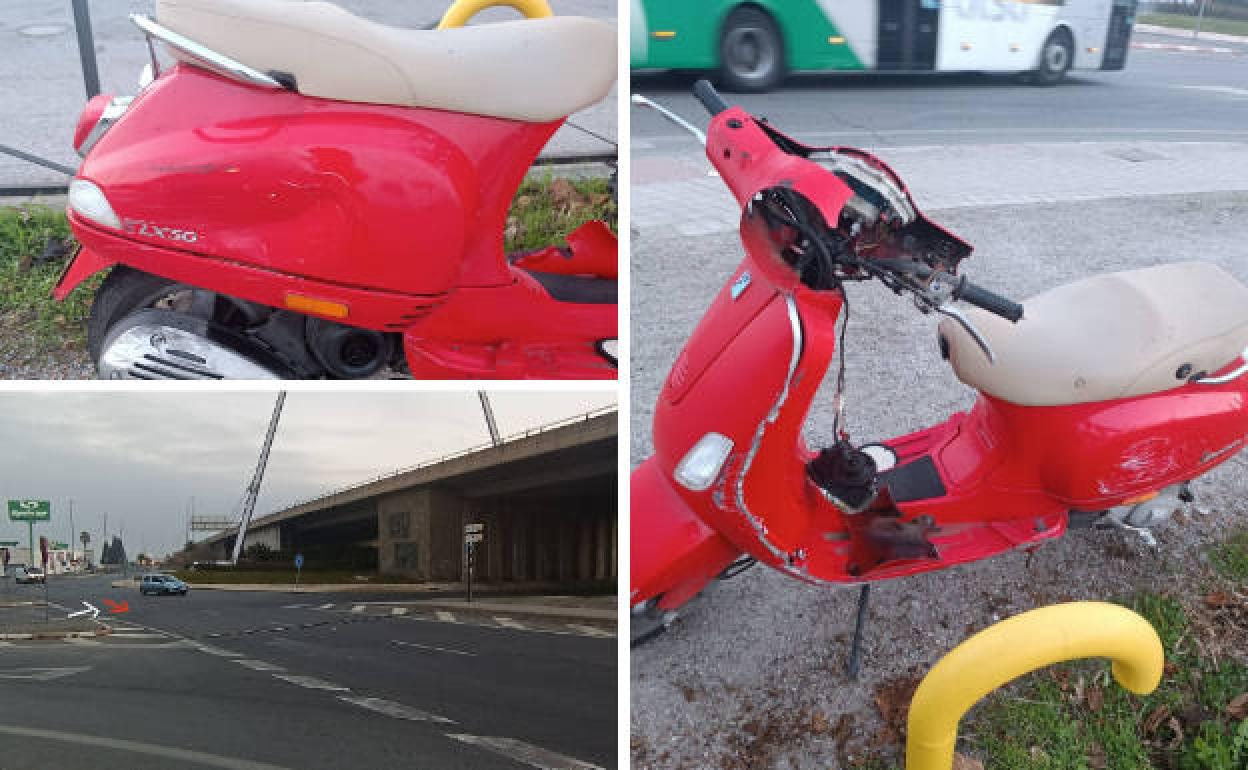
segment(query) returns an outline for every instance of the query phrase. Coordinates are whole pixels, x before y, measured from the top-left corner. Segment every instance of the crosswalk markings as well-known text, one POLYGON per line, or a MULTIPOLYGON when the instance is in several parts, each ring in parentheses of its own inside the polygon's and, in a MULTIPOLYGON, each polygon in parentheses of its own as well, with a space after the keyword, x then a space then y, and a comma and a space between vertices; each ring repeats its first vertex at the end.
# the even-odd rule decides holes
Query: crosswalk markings
POLYGON ((322 610, 328 610, 334 607, 334 603, 327 603, 319 606, 317 609, 322 610))
POLYGON ((359 604, 352 606, 351 612, 356 613, 362 613, 367 609, 366 605, 359 604))
POLYGON ((338 696, 338 699, 388 716, 415 721, 425 721, 448 724, 454 724, 454 721, 442 716, 410 707, 400 703, 379 698, 358 696, 338 696))
POLYGON ((390 614, 395 616, 407 614, 408 610, 406 607, 392 607, 390 613, 390 614))
POLYGON ((448 611, 438 610, 435 611, 435 615, 440 621, 452 623, 459 623, 454 614, 448 611))
POLYGON ((570 623, 566 625, 575 631, 585 635, 597 637, 615 637, 612 632, 599 628, 591 626, 578 624, 572 624, 570 623))
POLYGON ((305 688, 335 691, 348 692, 350 688, 310 676, 278 673, 273 673, 274 677, 305 688))
POLYGON ((477 746, 529 766, 543 770, 603 770, 600 766, 582 761, 511 738, 490 736, 478 736, 466 734, 448 734, 449 737, 461 742, 477 746))
POLYGON ((392 644, 402 646, 411 647, 445 653, 469 656, 474 656, 477 654, 472 652, 416 643, 399 640, 392 640, 392 644))
POLYGON ((508 628, 520 630, 528 630, 524 625, 510 618, 501 616, 496 616, 492 619, 499 625, 508 628))

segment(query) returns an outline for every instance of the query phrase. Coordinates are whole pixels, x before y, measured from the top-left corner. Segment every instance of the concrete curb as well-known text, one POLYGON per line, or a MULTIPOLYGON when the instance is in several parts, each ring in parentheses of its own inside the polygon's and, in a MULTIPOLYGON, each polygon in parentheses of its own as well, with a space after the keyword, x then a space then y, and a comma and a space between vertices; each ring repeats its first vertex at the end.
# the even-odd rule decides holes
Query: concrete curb
POLYGON ((1134 24, 1134 30, 1145 33, 1184 38, 1189 40, 1240 43, 1248 43, 1248 36, 1233 35, 1222 33, 1201 32, 1199 37, 1193 37, 1192 30, 1149 24, 1134 24))
POLYGON ((435 609, 490 616, 499 615, 534 618, 559 622, 579 622, 615 628, 617 624, 617 612, 613 610, 604 610, 585 608, 572 608, 517 604, 434 600, 418 600, 402 602, 361 602, 366 606, 389 607, 399 606, 435 609))
POLYGON ((0 640, 34 640, 38 641, 61 640, 69 638, 93 638, 110 634, 112 630, 109 626, 101 626, 96 629, 88 631, 39 631, 28 633, 0 633, 0 640))

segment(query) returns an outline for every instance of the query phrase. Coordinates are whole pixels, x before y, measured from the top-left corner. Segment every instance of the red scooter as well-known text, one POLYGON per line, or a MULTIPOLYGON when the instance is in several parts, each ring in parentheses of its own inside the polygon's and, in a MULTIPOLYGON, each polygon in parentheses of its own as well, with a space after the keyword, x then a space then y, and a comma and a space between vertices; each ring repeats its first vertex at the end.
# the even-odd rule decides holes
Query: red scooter
POLYGON ((361 19, 331 4, 267 0, 157 0, 156 20, 132 15, 153 52, 136 98, 97 97, 87 103, 73 141, 85 160, 69 189, 69 220, 81 248, 54 290, 59 300, 94 273, 113 268, 96 293, 88 327, 88 347, 102 377, 126 379, 365 378, 391 365, 418 378, 614 378, 616 374, 616 238, 603 222, 589 222, 568 235, 566 246, 506 256, 503 230, 513 197, 538 153, 569 114, 603 99, 615 81, 615 31, 601 20, 551 16, 544 0, 468 1, 451 8, 456 25, 484 5, 511 4, 538 18, 437 30, 402 30, 361 19), (178 62, 162 72, 152 40, 165 44, 178 62))
MULTIPOLYGON (((807 147, 739 108, 728 108, 705 80, 694 91, 712 117, 705 152, 742 207, 741 234, 746 258, 720 291, 677 359, 660 393, 653 424, 654 453, 631 476, 631 597, 634 641, 665 628, 677 609, 718 576, 729 576, 758 561, 810 584, 862 584, 856 650, 869 582, 930 571, 1038 545, 1076 526, 1119 526, 1144 536, 1191 495, 1188 482, 1231 458, 1248 440, 1248 289, 1211 263, 1187 262, 1097 276, 1046 291, 1021 305, 969 282, 957 269, 972 247, 921 215, 902 181, 880 159, 858 149, 807 147), (837 329, 850 281, 877 280, 927 313, 940 313, 939 344, 960 380, 980 391, 972 409, 916 433, 858 446, 840 428, 844 357, 840 358, 833 446, 813 450, 800 433, 813 399, 838 346, 837 329)), ((702 133, 644 97, 633 97, 695 133, 702 133)))

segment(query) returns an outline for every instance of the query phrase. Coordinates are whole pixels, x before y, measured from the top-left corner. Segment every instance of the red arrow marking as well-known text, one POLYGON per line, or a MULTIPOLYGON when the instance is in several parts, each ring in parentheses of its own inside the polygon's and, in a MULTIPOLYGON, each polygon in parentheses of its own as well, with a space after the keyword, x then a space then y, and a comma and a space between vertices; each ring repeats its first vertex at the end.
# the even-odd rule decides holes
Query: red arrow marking
POLYGON ((123 601, 118 603, 108 599, 103 599, 103 603, 109 607, 111 614, 119 614, 128 612, 128 601, 123 601))

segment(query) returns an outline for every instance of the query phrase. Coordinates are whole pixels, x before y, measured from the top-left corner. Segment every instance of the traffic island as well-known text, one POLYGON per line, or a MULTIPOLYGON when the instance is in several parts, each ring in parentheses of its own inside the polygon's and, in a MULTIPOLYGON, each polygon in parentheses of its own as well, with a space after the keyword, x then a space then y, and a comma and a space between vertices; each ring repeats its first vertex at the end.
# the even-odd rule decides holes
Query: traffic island
POLYGON ((27 621, 12 623, 0 623, 0 640, 32 640, 36 641, 53 640, 61 640, 69 638, 93 638, 111 633, 111 628, 95 621, 84 619, 61 619, 44 622, 27 621))

